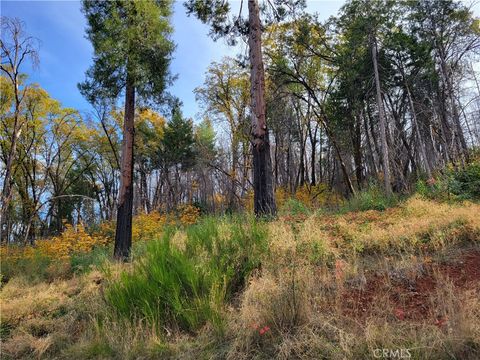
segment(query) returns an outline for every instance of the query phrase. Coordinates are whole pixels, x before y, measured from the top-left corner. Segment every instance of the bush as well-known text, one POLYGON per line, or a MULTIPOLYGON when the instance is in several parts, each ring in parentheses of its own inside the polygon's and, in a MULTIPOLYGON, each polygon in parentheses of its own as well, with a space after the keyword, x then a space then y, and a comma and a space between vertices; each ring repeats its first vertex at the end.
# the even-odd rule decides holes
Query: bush
MULTIPOLYGON (((68 278, 71 274, 71 269, 69 263, 65 261, 55 261, 36 249, 32 249, 28 252, 28 256, 23 256, 23 250, 20 256, 10 255, 5 256, 6 251, 2 251, 0 278, 2 283, 6 283, 13 277, 21 276, 31 283, 35 283, 43 281, 51 281, 57 278, 68 278)), ((11 248, 15 248, 15 246, 10 246, 11 248)), ((15 252, 16 252, 16 249, 11 249, 15 252)))
POLYGON ((122 273, 119 279, 111 281, 105 292, 105 299, 117 315, 136 321, 145 320, 155 326, 157 331, 168 328, 194 332, 208 322, 214 325, 216 329, 221 329, 221 316, 225 302, 232 298, 245 284, 250 273, 260 265, 261 256, 267 250, 266 234, 262 226, 251 222, 243 223, 235 219, 219 221, 208 217, 196 225, 190 227, 183 233, 170 229, 164 232, 163 239, 149 242, 144 255, 136 262, 132 271, 122 273))
POLYGON ((342 208, 340 212, 359 211, 375 210, 382 211, 394 206, 398 203, 399 200, 397 196, 393 195, 389 196, 384 193, 378 186, 373 185, 365 190, 358 192, 355 196, 348 200, 342 208))
POLYGON ((94 267, 98 267, 109 258, 109 253, 112 252, 109 247, 102 246, 98 246, 93 248, 90 252, 81 252, 73 253, 70 257, 70 263, 73 273, 82 273, 86 272, 94 267))
POLYGON ((461 200, 480 200, 480 162, 475 162, 468 165, 464 169, 451 173, 450 177, 449 186, 450 191, 455 195, 461 200))
POLYGON ((193 330, 208 320, 215 320, 217 316, 217 299, 210 299, 210 292, 213 286, 212 279, 199 268, 180 251, 170 244, 171 232, 166 232, 162 240, 149 243, 147 254, 137 265, 132 273, 122 272, 120 279, 111 284, 105 295, 107 302, 115 308, 119 315, 129 318, 145 319, 150 323, 163 326, 176 327, 187 330, 193 330))
POLYGON ((416 185, 416 192, 427 198, 438 200, 480 200, 480 161, 476 161, 469 164, 463 169, 455 169, 451 166, 444 174, 432 179, 424 180, 419 180, 416 185))
POLYGON ((213 217, 204 219, 202 223, 187 229, 187 243, 184 251, 189 258, 196 258, 200 253, 205 255, 199 259, 209 270, 215 273, 215 277, 225 283, 225 295, 228 300, 244 287, 247 278, 252 271, 260 266, 262 255, 268 250, 267 234, 261 223, 244 218, 239 217, 221 221, 213 217))
POLYGON ((286 200, 281 209, 281 212, 291 215, 308 215, 310 212, 309 208, 302 202, 293 198, 289 198, 291 199, 286 200))

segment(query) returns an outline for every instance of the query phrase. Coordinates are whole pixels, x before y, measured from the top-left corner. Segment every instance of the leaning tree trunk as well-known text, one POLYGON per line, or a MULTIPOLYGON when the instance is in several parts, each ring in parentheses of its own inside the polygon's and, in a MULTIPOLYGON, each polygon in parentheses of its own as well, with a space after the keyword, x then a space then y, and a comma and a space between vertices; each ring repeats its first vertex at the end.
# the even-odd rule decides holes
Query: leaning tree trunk
POLYGON ((379 75, 377 60, 377 53, 376 42, 373 36, 371 36, 371 44, 372 58, 374 70, 376 90, 377 103, 379 114, 380 137, 381 141, 382 153, 382 159, 384 174, 384 184, 385 190, 387 194, 392 194, 391 181, 388 148, 386 133, 386 122, 383 105, 381 91, 379 75))
POLYGON ((276 208, 273 189, 273 177, 270 150, 266 120, 266 108, 264 95, 265 91, 264 66, 262 58, 261 39, 261 27, 259 15, 259 9, 257 0, 248 0, 249 20, 250 29, 249 34, 249 52, 251 72, 251 112, 253 143, 254 201, 254 211, 257 216, 272 215, 276 215, 276 208))
POLYGON ((122 146, 121 175, 118 203, 116 230, 114 252, 114 257, 119 260, 126 261, 129 259, 132 239, 132 221, 133 199, 133 167, 134 155, 133 151, 134 137, 134 118, 135 96, 135 89, 131 78, 127 78, 125 100, 124 133, 122 146))
POLYGON ((432 178, 432 173, 424 142, 421 136, 419 127, 419 123, 417 118, 414 104, 411 92, 408 85, 404 79, 404 81, 408 99, 412 114, 413 125, 415 129, 415 134, 420 151, 421 156, 423 159, 424 163, 423 165, 429 179, 432 178))
POLYGON ((460 154, 464 156, 465 160, 469 161, 468 157, 468 148, 460 121, 460 117, 458 111, 455 101, 453 84, 452 79, 449 73, 445 59, 444 51, 440 49, 440 61, 441 69, 445 82, 452 113, 452 122, 454 126, 456 138, 460 154))

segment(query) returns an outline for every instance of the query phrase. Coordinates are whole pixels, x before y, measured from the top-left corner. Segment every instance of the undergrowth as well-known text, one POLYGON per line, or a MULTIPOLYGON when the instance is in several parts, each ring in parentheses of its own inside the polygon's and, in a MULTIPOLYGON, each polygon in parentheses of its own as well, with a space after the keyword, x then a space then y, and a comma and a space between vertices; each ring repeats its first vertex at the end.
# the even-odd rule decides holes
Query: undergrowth
POLYGON ((261 224, 247 219, 236 218, 226 221, 210 218, 206 218, 199 223, 189 228, 184 232, 176 232, 172 229, 166 231, 161 239, 148 244, 144 256, 137 261, 131 271, 123 272, 118 279, 112 280, 105 292, 105 299, 118 315, 137 321, 145 320, 162 331, 166 329, 195 331, 208 322, 220 330, 222 314, 226 302, 230 300, 243 289, 251 272, 260 266, 262 256, 266 251, 266 233, 261 224))
MULTIPOLYGON (((373 358, 374 349, 409 349, 413 359, 478 359, 480 354, 480 296, 478 260, 480 256, 480 205, 469 201, 439 202, 420 195, 394 203, 372 190, 344 206, 343 212, 334 214, 299 210, 298 215, 281 214, 277 220, 265 222, 246 217, 206 217, 189 226, 165 226, 152 232, 156 236, 148 240, 134 242, 132 262, 125 265, 110 260, 111 249, 107 246, 93 247, 92 251, 71 253, 68 258, 56 259, 36 255, 27 259, 2 257, 2 274, 5 278, 0 292, 2 357, 14 359, 42 358, 69 359, 200 359, 350 359, 373 358), (406 298, 409 290, 413 300, 406 298), (363 211, 345 211, 349 208, 363 211)), ((142 234, 149 232, 153 225, 150 221, 142 234)))

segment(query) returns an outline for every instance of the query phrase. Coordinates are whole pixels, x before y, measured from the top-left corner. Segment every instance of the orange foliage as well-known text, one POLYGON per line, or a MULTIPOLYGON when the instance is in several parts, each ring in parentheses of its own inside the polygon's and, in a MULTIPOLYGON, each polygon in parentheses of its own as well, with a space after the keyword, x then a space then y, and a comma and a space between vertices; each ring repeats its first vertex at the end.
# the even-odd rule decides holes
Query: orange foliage
POLYGON ((134 217, 132 223, 132 241, 144 241, 154 239, 160 237, 164 226, 167 222, 166 216, 161 214, 157 212, 153 212, 148 214, 140 214, 134 217))
POLYGON ((80 223, 75 229, 71 224, 66 224, 66 230, 60 235, 47 240, 43 240, 37 241, 36 246, 41 254, 54 258, 68 258, 72 253, 83 252, 89 252, 96 246, 102 246, 107 244, 108 240, 106 237, 95 235, 91 235, 86 232, 84 227, 80 223))
POLYGON ((200 215, 200 209, 190 204, 186 204, 188 205, 183 205, 179 207, 179 218, 180 222, 184 225, 190 225, 196 223, 200 215))
MULTIPOLYGON (((0 247, 0 255, 2 259, 10 258, 8 259, 32 258, 37 254, 58 259, 68 259, 71 254, 81 252, 89 252, 96 246, 104 246, 113 240, 115 235, 115 222, 105 222, 100 225, 98 230, 92 234, 87 233, 82 223, 75 227, 69 224, 65 224, 65 231, 61 234, 52 238, 43 240, 37 240, 35 247, 29 246, 15 246, 13 245, 0 247)), ((145 241, 160 238, 165 225, 179 223, 183 225, 190 225, 196 223, 200 216, 200 209, 192 205, 183 205, 178 207, 177 214, 168 215, 157 212, 136 215, 133 219, 132 228, 132 242, 145 241)))

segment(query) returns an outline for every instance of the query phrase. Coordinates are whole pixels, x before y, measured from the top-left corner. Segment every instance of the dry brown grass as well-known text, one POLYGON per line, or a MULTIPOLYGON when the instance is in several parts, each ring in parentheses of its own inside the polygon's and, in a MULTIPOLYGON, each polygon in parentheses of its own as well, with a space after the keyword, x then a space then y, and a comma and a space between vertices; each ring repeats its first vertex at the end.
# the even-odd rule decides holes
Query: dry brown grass
POLYGON ((398 207, 382 212, 372 210, 361 213, 352 213, 337 217, 332 225, 326 223, 324 226, 332 236, 337 237, 337 243, 345 252, 376 253, 388 253, 398 251, 402 251, 414 253, 421 249, 436 250, 466 241, 478 241, 480 234, 480 205, 467 202, 460 204, 448 204, 425 200, 419 197, 412 197, 398 207))
MULTIPOLYGON (((301 222, 280 220, 269 223, 269 253, 244 290, 233 303, 225 307, 225 330, 220 333, 207 326, 196 334, 160 334, 142 322, 122 322, 106 312, 101 299, 105 274, 96 271, 74 278, 33 285, 20 278, 11 279, 0 292, 3 357, 15 359, 30 358, 183 359, 372 359, 375 349, 409 349, 413 359, 480 359, 480 263, 480 205, 471 203, 455 204, 438 203, 414 197, 399 206, 383 212, 369 211, 339 215, 314 215, 301 222)), ((112 264, 106 274, 112 280, 130 265, 112 264)), ((185 233, 178 232, 172 240, 181 249, 185 243, 185 233)), ((222 236, 228 237, 227 228, 221 230, 222 236)))
POLYGON ((97 312, 99 300, 99 281, 101 281, 101 273, 93 272, 87 276, 74 278, 69 280, 59 280, 48 283, 29 284, 22 278, 15 278, 9 281, 2 289, 0 294, 2 337, 2 357, 15 359, 22 358, 43 358, 74 342, 89 323, 89 315, 97 312))
POLYGON ((243 296, 239 311, 233 314, 230 328, 233 338, 229 354, 230 359, 272 358, 279 359, 347 359, 374 358, 374 349, 409 349, 412 358, 425 359, 453 358, 472 359, 480 357, 480 278, 466 286, 455 286, 448 276, 457 276, 447 272, 450 268, 433 268, 432 263, 463 263, 455 249, 467 246, 472 251, 478 251, 480 236, 480 206, 472 203, 457 205, 441 204, 415 197, 398 207, 383 212, 371 211, 334 216, 312 216, 302 223, 288 223, 281 221, 270 224, 270 248, 273 254, 264 265, 264 272, 252 280, 243 296), (420 299, 425 302, 428 313, 420 316, 422 310, 403 291, 406 286, 429 280, 420 299), (268 332, 258 333, 265 326, 270 327, 268 332), (355 299, 354 306, 348 303, 351 297, 355 299))

